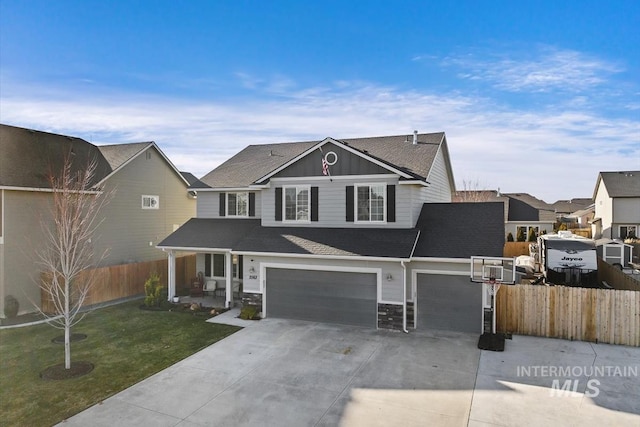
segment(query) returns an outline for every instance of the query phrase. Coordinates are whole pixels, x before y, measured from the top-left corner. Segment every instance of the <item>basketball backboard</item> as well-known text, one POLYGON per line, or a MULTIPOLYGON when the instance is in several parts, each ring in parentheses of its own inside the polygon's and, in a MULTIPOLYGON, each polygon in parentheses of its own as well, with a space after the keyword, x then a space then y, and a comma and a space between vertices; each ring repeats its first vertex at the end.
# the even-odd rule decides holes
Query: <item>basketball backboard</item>
POLYGON ((515 284, 515 258, 492 257, 474 256, 471 259, 471 281, 474 282, 484 283, 492 281, 502 284, 515 284))

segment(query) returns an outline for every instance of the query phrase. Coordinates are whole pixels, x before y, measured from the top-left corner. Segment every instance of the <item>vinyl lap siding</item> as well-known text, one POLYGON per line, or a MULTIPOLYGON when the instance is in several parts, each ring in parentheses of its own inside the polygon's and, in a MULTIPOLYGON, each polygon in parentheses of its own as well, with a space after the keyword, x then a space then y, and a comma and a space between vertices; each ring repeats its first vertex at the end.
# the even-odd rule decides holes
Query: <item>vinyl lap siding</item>
POLYGON ((427 189, 426 203, 450 203, 451 199, 452 189, 449 181, 444 157, 441 146, 435 158, 427 179, 430 184, 427 189))

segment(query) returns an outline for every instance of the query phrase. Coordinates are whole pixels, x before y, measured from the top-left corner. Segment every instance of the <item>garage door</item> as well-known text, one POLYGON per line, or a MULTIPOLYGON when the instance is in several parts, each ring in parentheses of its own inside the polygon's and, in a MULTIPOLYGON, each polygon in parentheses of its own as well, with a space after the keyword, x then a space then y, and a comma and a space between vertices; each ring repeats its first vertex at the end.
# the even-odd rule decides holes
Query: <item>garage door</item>
POLYGON ((417 327, 421 329, 433 329, 480 333, 481 329, 482 295, 482 285, 477 283, 471 283, 468 276, 417 274, 417 296, 418 300, 417 327))
POLYGON ((268 268, 266 276, 266 317, 275 317, 375 327, 377 323, 377 283, 376 274, 322 271, 293 270, 289 269, 268 268))

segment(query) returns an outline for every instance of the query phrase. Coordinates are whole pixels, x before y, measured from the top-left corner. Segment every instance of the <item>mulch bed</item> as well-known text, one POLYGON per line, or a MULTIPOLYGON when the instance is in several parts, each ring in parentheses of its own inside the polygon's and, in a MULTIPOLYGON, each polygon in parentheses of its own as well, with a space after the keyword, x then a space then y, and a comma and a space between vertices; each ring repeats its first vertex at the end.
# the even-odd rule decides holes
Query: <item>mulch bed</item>
MULTIPOLYGON (((87 338, 87 334, 78 333, 74 333, 70 335, 70 342, 74 342, 83 340, 87 338)), ((64 344, 65 340, 65 338, 63 334, 62 336, 58 336, 50 340, 54 343, 59 344, 64 344)))
POLYGON ((63 363, 46 368, 40 375, 41 378, 45 380, 64 380, 79 377, 88 374, 94 369, 94 365, 92 363, 83 361, 71 362, 71 366, 70 369, 65 369, 65 364, 63 363))

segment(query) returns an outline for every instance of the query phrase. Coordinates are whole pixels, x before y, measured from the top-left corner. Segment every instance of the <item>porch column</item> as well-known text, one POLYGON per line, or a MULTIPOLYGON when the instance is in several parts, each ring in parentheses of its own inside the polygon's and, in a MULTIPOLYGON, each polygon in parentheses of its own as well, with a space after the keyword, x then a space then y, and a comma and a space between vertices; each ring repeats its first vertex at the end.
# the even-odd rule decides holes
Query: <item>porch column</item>
POLYGON ((226 296, 225 307, 230 309, 232 298, 232 283, 233 275, 232 256, 230 251, 225 253, 225 266, 226 286, 226 290, 225 294, 226 296))
POLYGON ((168 295, 168 301, 172 301, 172 297, 176 295, 175 260, 175 253, 173 250, 169 250, 168 255, 168 295))

